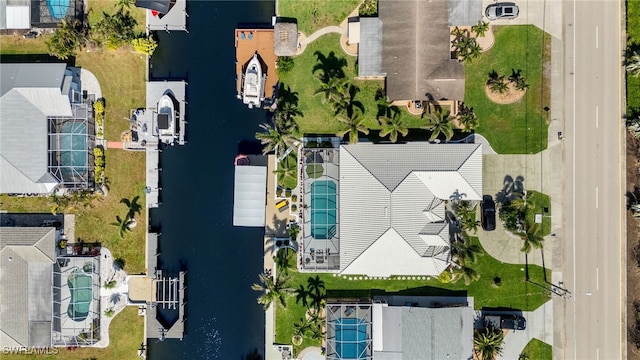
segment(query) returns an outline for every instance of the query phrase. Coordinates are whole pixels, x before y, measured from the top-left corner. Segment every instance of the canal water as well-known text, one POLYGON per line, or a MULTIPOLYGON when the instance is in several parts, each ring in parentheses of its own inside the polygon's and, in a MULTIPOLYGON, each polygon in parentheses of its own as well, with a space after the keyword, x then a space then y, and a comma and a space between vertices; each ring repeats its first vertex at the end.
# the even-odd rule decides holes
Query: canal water
POLYGON ((151 359, 262 359, 264 350, 264 311, 256 302, 257 293, 249 288, 263 268, 263 228, 238 228, 232 226, 234 166, 234 156, 248 143, 252 143, 259 124, 265 121, 267 115, 263 110, 249 109, 235 98, 235 63, 234 30, 239 23, 268 23, 275 10, 273 1, 189 1, 188 34, 183 32, 159 33, 159 46, 152 59, 152 78, 187 78, 187 145, 164 149, 161 155, 161 206, 151 211, 151 226, 160 228, 160 265, 165 272, 176 273, 183 268, 187 270, 186 335, 182 341, 168 339, 160 342, 150 338, 148 352, 151 359))

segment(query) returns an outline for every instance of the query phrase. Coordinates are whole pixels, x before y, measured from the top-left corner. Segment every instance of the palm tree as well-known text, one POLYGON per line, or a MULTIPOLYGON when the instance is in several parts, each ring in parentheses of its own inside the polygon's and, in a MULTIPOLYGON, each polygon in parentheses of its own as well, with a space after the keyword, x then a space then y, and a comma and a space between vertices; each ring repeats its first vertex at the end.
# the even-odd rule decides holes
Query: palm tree
POLYGON ((489 89, 494 93, 504 94, 508 89, 508 84, 503 80, 504 76, 501 76, 498 81, 496 81, 489 83, 489 89))
POLYGON ((522 252, 528 253, 534 248, 539 249, 543 248, 544 237, 543 237, 538 223, 532 225, 528 224, 527 225, 524 232, 521 232, 518 234, 523 241, 523 246, 521 249, 522 252))
POLYGON ((342 99, 344 95, 347 85, 345 78, 331 77, 333 78, 329 78, 327 82, 321 82, 320 87, 314 91, 314 96, 319 95, 323 95, 321 100, 323 104, 330 103, 335 103, 342 99))
POLYGON ((297 181, 297 160, 295 156, 289 155, 283 160, 278 162, 278 167, 272 172, 276 175, 278 184, 281 186, 285 183, 285 179, 293 179, 293 181, 297 181))
POLYGON ((349 140, 352 145, 358 142, 358 137, 360 132, 366 135, 370 134, 369 133, 369 129, 363 124, 364 118, 360 117, 359 112, 355 112, 350 116, 338 115, 337 120, 344 125, 343 129, 342 129, 336 133, 336 136, 342 137, 348 133, 349 135, 349 140))
POLYGON ((121 9, 129 9, 133 3, 135 1, 131 0, 118 0, 116 5, 115 6, 120 8, 121 9))
POLYGON ((476 35, 476 37, 483 37, 489 29, 489 23, 487 22, 482 21, 478 21, 478 24, 471 27, 471 29, 476 35))
POLYGON ((510 205, 514 208, 523 213, 525 213, 528 208, 535 206, 535 204, 530 194, 531 193, 524 194, 517 192, 512 193, 516 197, 510 200, 510 205))
POLYGON ((294 289, 286 286, 286 282, 288 281, 288 277, 282 273, 278 273, 275 280, 270 276, 264 273, 259 275, 260 283, 255 283, 250 287, 256 291, 265 292, 257 298, 257 302, 263 306, 266 311, 273 302, 277 302, 282 308, 286 307, 286 297, 294 292, 294 289))
POLYGON ((359 109, 362 114, 365 110, 363 104, 359 101, 355 99, 356 95, 360 92, 360 89, 356 86, 352 84, 347 84, 345 88, 341 98, 334 102, 335 112, 336 115, 345 112, 348 118, 354 114, 355 109, 359 109))
POLYGON ((397 142, 398 136, 399 134, 405 137, 409 133, 408 129, 404 125, 402 120, 398 113, 394 113, 390 118, 385 116, 380 117, 382 128, 379 134, 381 138, 382 137, 389 136, 390 141, 393 143, 397 142))
POLYGON ((464 265, 453 269, 452 280, 453 283, 457 282, 460 278, 464 278, 465 285, 469 286, 471 282, 479 280, 480 274, 472 268, 464 265))
POLYGON ((451 32, 451 34, 454 38, 453 43, 454 45, 462 39, 462 38, 467 37, 466 31, 462 29, 461 29, 456 26, 451 32))
POLYGON ((515 84, 515 88, 518 90, 523 91, 529 88, 529 85, 524 78, 520 78, 515 84))
POLYGON ((501 329, 494 329, 492 326, 483 331, 477 331, 474 335, 474 349, 477 354, 480 354, 479 358, 483 360, 494 360, 497 356, 501 355, 503 350, 504 334, 501 329))
POLYGON ((478 233, 477 232, 478 227, 481 225, 480 221, 476 220, 475 217, 470 216, 466 216, 461 219, 461 226, 463 230, 469 231, 473 231, 474 234, 478 233))
POLYGON ((479 124, 478 120, 475 114, 476 113, 471 112, 469 113, 459 113, 458 116, 458 121, 463 127, 462 131, 466 133, 467 133, 471 132, 475 130, 479 124))
POLYGON ((639 76, 640 74, 640 53, 636 51, 635 51, 630 55, 632 56, 628 56, 625 62, 626 64, 626 68, 627 72, 634 76, 639 76))
POLYGON ((453 123, 450 121, 453 119, 448 111, 439 110, 441 111, 434 112, 427 115, 427 117, 429 120, 429 124, 421 128, 426 129, 432 131, 432 134, 429 140, 433 141, 438 138, 439 134, 444 134, 446 141, 450 140, 453 136, 453 123))
POLYGON ((262 146, 264 144, 263 153, 265 155, 272 151, 276 150, 278 148, 282 149, 286 149, 293 145, 297 139, 296 139, 294 135, 286 129, 283 129, 269 125, 265 123, 259 125, 265 132, 257 132, 254 136, 261 141, 262 146))
POLYGON ((131 200, 124 198, 122 198, 119 202, 126 205, 128 209, 128 213, 127 215, 129 219, 134 219, 136 214, 140 214, 142 209, 142 205, 138 203, 140 196, 136 196, 131 200))
POLYGON ((294 324, 294 330, 293 335, 296 336, 304 336, 307 331, 309 331, 312 325, 305 317, 301 317, 299 321, 295 323, 294 324))
POLYGON ((131 231, 131 228, 134 220, 131 218, 127 217, 121 218, 121 217, 117 215, 116 218, 116 222, 111 223, 111 225, 116 226, 119 228, 119 234, 121 238, 124 238, 124 234, 129 231, 131 231))
POLYGON ((515 84, 516 83, 522 78, 521 72, 523 71, 520 69, 517 70, 513 69, 511 74, 508 78, 509 81, 515 84))
POLYGON ((475 58, 480 57, 481 49, 477 42, 475 38, 472 38, 467 36, 463 36, 458 40, 454 42, 453 46, 455 50, 458 54, 460 61, 466 61, 471 62, 475 58))
POLYGON ((477 262, 477 256, 484 256, 484 251, 480 246, 476 244, 472 244, 467 240, 461 240, 463 241, 457 240, 452 242, 451 248, 451 252, 452 256, 456 258, 460 264, 472 264, 477 262))

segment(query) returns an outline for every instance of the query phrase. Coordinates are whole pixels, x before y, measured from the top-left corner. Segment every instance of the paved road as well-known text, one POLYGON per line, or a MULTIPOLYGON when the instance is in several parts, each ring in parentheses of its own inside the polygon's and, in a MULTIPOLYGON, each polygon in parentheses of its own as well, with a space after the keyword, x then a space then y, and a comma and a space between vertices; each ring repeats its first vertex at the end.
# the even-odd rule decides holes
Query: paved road
POLYGON ((622 21, 621 2, 600 0, 596 1, 565 1, 564 15, 565 29, 566 112, 565 121, 566 140, 565 149, 566 168, 565 199, 566 220, 565 235, 567 242, 564 282, 573 295, 566 303, 565 359, 626 359, 626 336, 623 303, 626 299, 623 243, 625 239, 623 228, 624 222, 624 143, 621 107, 621 30, 622 21))

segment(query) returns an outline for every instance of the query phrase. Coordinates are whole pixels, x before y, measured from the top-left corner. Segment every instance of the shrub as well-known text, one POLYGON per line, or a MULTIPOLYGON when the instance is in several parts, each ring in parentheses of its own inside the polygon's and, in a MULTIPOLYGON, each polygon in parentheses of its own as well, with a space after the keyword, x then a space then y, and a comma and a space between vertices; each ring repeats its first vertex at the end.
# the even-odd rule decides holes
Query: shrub
POLYGON ((111 307, 110 309, 108 309, 104 311, 104 315, 108 317, 112 317, 114 315, 114 311, 111 307))
POLYGON ((505 228, 511 231, 517 231, 519 222, 522 217, 521 213, 509 203, 504 203, 500 208, 499 217, 503 222, 505 228))
POLYGON ((291 189, 285 189, 285 197, 290 197, 291 195, 291 189))
POLYGON ((104 98, 101 98, 97 100, 93 103, 94 112, 97 113, 103 114, 105 109, 105 102, 104 98))
POLYGON ((101 184, 103 178, 105 166, 105 160, 104 151, 101 146, 98 146, 93 149, 94 157, 94 180, 96 184, 101 184))
POLYGON ((150 36, 147 38, 137 38, 132 40, 132 44, 136 52, 150 56, 153 54, 158 45, 156 41, 150 36))
POLYGON ((377 0, 366 0, 360 5, 359 10, 359 15, 362 16, 368 16, 372 17, 377 15, 377 10, 378 4, 377 0))
POLYGON ((297 202, 297 195, 295 194, 291 196, 291 201, 293 202, 297 202))
POLYGON ((296 212, 297 210, 297 206, 296 204, 292 204, 291 206, 291 210, 292 212, 296 212))
POLYGON ((436 278, 442 283, 450 283, 452 279, 451 273, 448 271, 444 271, 436 278))
POLYGON ((502 282, 500 277, 497 276, 493 278, 493 284, 494 286, 498 287, 502 286, 502 282))
POLYGON ((110 281, 105 281, 104 286, 105 289, 113 289, 117 283, 116 280, 112 280, 110 281))
POLYGON ((292 57, 286 56, 281 56, 279 57, 278 57, 276 65, 277 65, 277 71, 278 75, 280 75, 288 73, 294 68, 295 64, 294 60, 292 57))

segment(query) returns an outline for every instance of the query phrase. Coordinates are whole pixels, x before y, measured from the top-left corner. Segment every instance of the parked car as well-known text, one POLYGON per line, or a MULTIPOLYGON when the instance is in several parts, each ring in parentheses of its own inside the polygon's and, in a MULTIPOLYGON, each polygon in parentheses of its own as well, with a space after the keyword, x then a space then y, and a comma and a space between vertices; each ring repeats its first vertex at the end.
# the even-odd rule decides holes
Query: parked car
POLYGON ((495 216, 496 212, 495 202, 493 200, 491 195, 484 195, 481 205, 481 222, 482 228, 486 231, 491 231, 495 230, 496 222, 495 216))
POLYGON ((492 315, 490 316, 485 316, 484 320, 485 326, 493 326, 493 327, 505 330, 526 330, 526 320, 523 316, 517 315, 492 315))
POLYGON ((490 20, 507 19, 514 19, 518 16, 519 12, 518 6, 514 3, 503 2, 501 3, 497 3, 487 6, 485 13, 486 17, 490 20))

